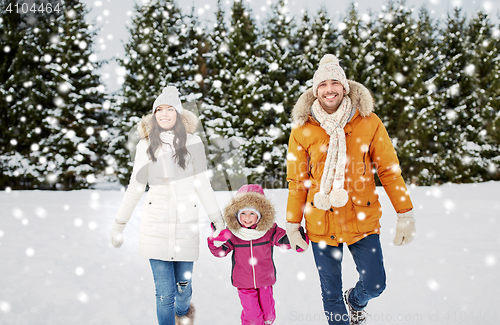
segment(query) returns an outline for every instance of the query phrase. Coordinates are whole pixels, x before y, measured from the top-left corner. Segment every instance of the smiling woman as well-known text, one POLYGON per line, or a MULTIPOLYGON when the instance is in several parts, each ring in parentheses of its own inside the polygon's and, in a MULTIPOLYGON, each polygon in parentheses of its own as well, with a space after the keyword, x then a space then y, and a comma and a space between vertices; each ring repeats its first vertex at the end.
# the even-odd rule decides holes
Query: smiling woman
POLYGON ((174 107, 173 107, 169 105, 161 105, 156 108, 155 117, 156 117, 156 121, 160 127, 164 130, 171 130, 174 126, 176 122, 177 118, 177 113, 174 107))
POLYGON ((218 233, 224 228, 224 222, 209 180, 203 143, 199 137, 193 134, 198 121, 195 115, 182 107, 178 89, 172 86, 167 86, 154 102, 151 114, 143 118, 138 128, 141 139, 137 146, 133 170, 130 181, 116 218, 111 235, 112 244, 119 248, 123 242, 123 231, 144 191, 147 183, 149 188, 142 214, 139 239, 139 256, 149 259, 156 289, 158 323, 162 325, 173 325, 180 321, 183 324, 193 324, 194 308, 190 302, 192 294, 191 281, 194 261, 198 259, 199 251, 199 238, 198 219, 199 213, 198 198, 218 233))

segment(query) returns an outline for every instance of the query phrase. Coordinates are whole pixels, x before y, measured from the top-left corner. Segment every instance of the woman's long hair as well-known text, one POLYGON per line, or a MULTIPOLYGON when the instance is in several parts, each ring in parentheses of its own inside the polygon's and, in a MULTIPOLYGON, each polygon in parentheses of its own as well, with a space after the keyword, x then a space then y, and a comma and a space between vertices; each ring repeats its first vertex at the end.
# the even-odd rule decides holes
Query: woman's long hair
MULTIPOLYGON (((176 122, 172 130, 174 133, 174 141, 175 154, 174 156, 175 160, 181 168, 185 169, 188 152, 186 147, 187 133, 185 126, 181 119, 181 115, 176 111, 177 117, 176 122)), ((156 162, 155 152, 161 145, 163 143, 160 138, 160 133, 164 131, 158 124, 156 120, 155 112, 152 117, 152 129, 149 135, 150 145, 147 150, 149 158, 154 162, 156 162)))

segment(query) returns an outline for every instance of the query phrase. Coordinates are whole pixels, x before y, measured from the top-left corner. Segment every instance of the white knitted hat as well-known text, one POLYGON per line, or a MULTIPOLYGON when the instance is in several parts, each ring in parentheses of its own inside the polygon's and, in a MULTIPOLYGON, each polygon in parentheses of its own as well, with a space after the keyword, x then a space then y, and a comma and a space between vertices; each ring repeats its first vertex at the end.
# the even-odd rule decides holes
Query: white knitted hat
POLYGON ((348 95, 349 91, 349 85, 344 71, 342 67, 340 67, 338 58, 332 54, 326 54, 321 60, 318 68, 313 77, 313 93, 316 98, 318 85, 322 82, 326 80, 336 80, 340 82, 348 95))
POLYGON ((240 223, 241 225, 241 213, 244 211, 250 211, 254 212, 257 216, 258 217, 256 223, 260 220, 261 216, 261 213, 256 209, 252 207, 246 207, 240 210, 239 209, 238 216, 238 220, 240 223))
POLYGON ((153 115, 155 112, 157 107, 161 105, 169 105, 175 108, 179 114, 181 114, 183 110, 179 96, 179 92, 177 88, 173 86, 168 86, 163 89, 163 90, 159 97, 154 101, 153 106, 153 115))

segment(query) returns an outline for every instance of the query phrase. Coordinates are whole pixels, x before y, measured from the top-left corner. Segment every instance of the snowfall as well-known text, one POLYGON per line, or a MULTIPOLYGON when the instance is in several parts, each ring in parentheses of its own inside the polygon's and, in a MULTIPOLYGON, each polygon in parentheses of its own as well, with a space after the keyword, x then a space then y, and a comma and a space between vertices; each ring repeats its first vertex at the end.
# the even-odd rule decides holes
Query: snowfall
MULTIPOLYGON (((149 262, 138 256, 138 231, 142 206, 140 202, 124 232, 125 243, 119 250, 110 244, 110 230, 123 195, 123 189, 102 190, 56 191, 0 191, 0 324, 156 324, 155 291, 149 262)), ((368 304, 368 324, 498 324, 500 320, 498 310, 500 239, 500 181, 487 183, 458 185, 449 184, 433 187, 410 187, 417 223, 417 237, 410 245, 399 247, 392 245, 396 215, 383 188, 378 189, 383 210, 381 238, 387 274, 387 290, 368 304)), ((319 280, 310 248, 302 254, 276 248, 274 253, 278 280, 274 288, 277 314, 276 324, 327 324, 323 315, 319 280)), ((231 258, 213 258, 205 244, 210 227, 204 213, 200 210, 201 247, 200 259, 195 263, 193 275, 193 302, 197 309, 195 324, 238 324, 241 310, 236 289, 230 285, 231 258)), ((287 189, 264 191, 277 208, 277 224, 284 227, 287 189)), ((344 248, 343 277, 344 289, 353 286, 358 277, 348 249, 344 248)), ((222 207, 234 193, 216 192, 218 202, 222 207)))

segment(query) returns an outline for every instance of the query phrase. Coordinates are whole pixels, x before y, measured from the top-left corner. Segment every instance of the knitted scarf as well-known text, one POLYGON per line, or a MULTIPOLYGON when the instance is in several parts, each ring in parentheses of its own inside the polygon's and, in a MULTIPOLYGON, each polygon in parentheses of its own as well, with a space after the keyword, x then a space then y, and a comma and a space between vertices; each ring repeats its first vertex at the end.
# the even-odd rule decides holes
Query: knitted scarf
POLYGON ((255 229, 250 229, 242 227, 238 228, 240 229, 230 231, 237 237, 243 240, 254 240, 260 238, 266 234, 268 230, 265 230, 259 231, 255 229))
POLYGON ((166 131, 160 133, 160 138, 162 142, 161 146, 157 151, 157 157, 156 168, 153 169, 157 173, 153 176, 165 179, 175 178, 175 163, 174 158, 175 152, 175 148, 173 143, 174 135, 172 131, 166 131))
POLYGON ((344 206, 348 200, 348 195, 344 188, 346 157, 346 141, 344 128, 350 118, 352 107, 350 98, 346 96, 343 100, 335 113, 329 114, 321 107, 319 102, 316 98, 311 108, 313 116, 317 119, 321 126, 330 137, 328 150, 323 172, 320 185, 320 191, 316 193, 314 198, 315 206, 323 210, 328 210, 331 206, 338 207, 344 206))

